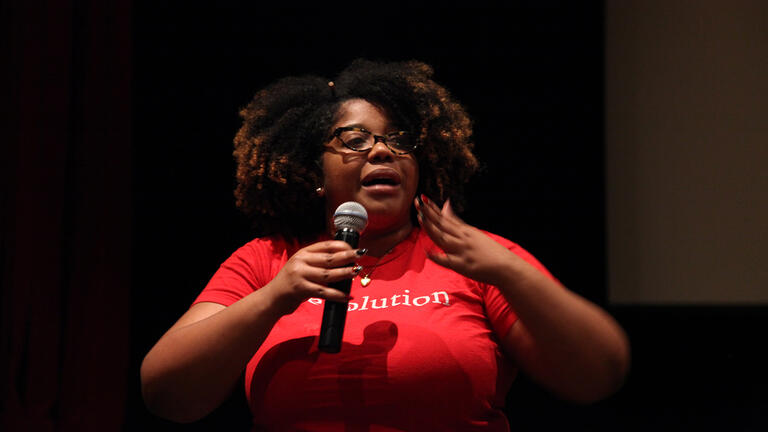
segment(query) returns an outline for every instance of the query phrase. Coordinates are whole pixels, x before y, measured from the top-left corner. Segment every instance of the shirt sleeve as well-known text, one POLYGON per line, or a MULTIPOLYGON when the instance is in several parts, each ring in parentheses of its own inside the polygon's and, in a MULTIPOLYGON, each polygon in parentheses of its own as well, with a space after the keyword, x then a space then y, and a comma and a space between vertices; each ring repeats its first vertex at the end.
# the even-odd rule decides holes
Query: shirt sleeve
MULTIPOLYGON (((507 301, 496 286, 485 285, 484 303, 487 315, 494 331, 500 337, 504 337, 509 331, 518 318, 511 304, 507 301)), ((556 281, 557 279, 530 253, 515 243, 502 237, 489 233, 485 233, 496 241, 503 245, 544 274, 556 281)))
POLYGON ((285 242, 274 239, 266 238, 264 239, 256 239, 246 244, 237 250, 226 260, 222 264, 193 303, 211 302, 229 306, 268 283, 280 269, 287 259, 288 253, 285 242))

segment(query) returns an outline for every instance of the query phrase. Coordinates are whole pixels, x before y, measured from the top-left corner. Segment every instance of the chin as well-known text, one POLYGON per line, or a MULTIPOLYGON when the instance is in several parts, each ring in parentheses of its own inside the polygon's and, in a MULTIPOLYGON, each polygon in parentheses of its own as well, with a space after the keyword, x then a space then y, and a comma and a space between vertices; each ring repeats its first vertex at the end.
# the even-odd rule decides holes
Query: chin
POLYGON ((354 201, 360 203, 366 210, 369 216, 369 228, 390 226, 400 224, 409 223, 413 197, 406 198, 406 192, 401 190, 396 193, 377 193, 374 191, 371 193, 360 193, 352 194, 346 199, 338 201, 334 207, 329 209, 331 216, 340 203, 350 201, 354 201))
POLYGON ((369 221, 368 225, 369 229, 379 229, 392 228, 396 229, 411 223, 410 212, 409 208, 403 209, 393 209, 391 206, 382 208, 377 205, 368 207, 363 204, 368 212, 369 221))
POLYGON ((401 211, 404 206, 401 200, 387 199, 389 200, 371 199, 360 199, 359 201, 366 209, 369 213, 382 214, 389 214, 401 212, 401 211))

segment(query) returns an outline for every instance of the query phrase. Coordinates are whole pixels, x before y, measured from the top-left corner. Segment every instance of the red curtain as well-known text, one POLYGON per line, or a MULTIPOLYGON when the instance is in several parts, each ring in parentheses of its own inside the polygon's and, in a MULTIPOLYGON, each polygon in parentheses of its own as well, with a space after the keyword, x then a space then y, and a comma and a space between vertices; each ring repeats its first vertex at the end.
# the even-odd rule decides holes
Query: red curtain
POLYGON ((131 262, 131 4, 126 0, 108 2, 63 0, 44 2, 9 1, 0 6, 2 105, 0 139, 2 147, 1 239, 2 281, 0 368, 0 429, 7 431, 106 431, 122 429, 129 375, 131 262))

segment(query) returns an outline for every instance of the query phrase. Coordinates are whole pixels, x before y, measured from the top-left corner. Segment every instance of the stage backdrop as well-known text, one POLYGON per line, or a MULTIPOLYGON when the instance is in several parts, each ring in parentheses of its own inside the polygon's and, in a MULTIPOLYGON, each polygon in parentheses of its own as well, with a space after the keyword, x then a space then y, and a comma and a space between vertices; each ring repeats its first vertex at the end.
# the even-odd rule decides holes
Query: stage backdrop
POLYGON ((768 167, 768 2, 759 0, 717 1, 614 1, 606 4, 606 162, 609 298, 615 304, 768 304, 768 167))

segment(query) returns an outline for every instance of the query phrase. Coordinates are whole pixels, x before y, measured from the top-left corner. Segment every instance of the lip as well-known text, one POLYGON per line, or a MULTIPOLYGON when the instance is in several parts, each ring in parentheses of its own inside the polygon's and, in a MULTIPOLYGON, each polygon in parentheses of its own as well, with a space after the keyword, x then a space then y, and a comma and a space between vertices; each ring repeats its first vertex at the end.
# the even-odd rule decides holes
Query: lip
POLYGON ((364 176, 361 180, 362 187, 368 189, 389 189, 399 187, 402 182, 401 175, 396 170, 389 168, 380 168, 372 171, 364 176), (366 183, 382 179, 389 180, 394 184, 382 184, 366 185, 366 183))

